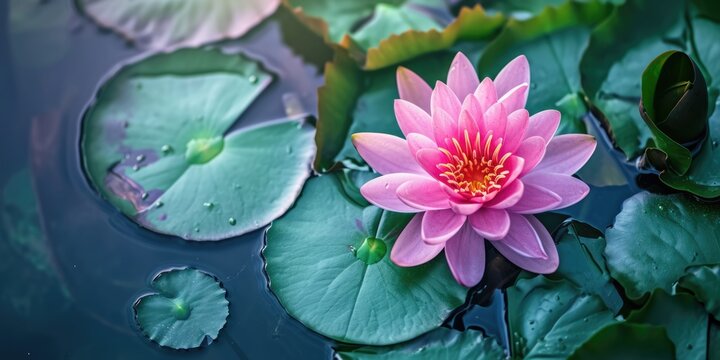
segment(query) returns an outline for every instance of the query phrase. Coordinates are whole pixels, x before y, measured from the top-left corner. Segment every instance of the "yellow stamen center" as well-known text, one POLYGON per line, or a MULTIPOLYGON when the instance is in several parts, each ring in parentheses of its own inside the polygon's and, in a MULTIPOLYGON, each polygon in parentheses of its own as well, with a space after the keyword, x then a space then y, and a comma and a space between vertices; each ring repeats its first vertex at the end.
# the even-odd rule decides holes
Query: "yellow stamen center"
POLYGON ((465 129, 463 139, 451 138, 452 146, 448 149, 441 147, 437 148, 447 157, 447 162, 436 165, 442 172, 439 176, 444 178, 446 184, 457 193, 469 197, 485 196, 498 190, 502 187, 502 180, 506 178, 509 173, 504 164, 511 155, 509 152, 501 155, 502 145, 502 138, 500 138, 493 147, 493 135, 491 131, 482 143, 478 132, 473 140, 465 129))

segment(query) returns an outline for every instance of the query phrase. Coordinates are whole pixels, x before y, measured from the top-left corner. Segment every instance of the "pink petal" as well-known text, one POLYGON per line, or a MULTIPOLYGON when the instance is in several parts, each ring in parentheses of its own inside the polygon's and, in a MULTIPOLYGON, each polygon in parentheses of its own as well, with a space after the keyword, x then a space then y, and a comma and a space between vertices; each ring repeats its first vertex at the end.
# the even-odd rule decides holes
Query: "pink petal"
POLYGON ((463 215, 459 215, 451 210, 438 210, 434 211, 427 211, 423 217, 421 234, 424 241, 429 244, 437 244, 445 242, 458 232, 464 223, 467 217, 463 215))
POLYGON ((503 141, 502 151, 513 152, 517 149, 521 142, 525 137, 524 135, 528 126, 529 120, 529 113, 524 108, 513 112, 508 116, 505 134, 503 141))
MULTIPOLYGON (((552 238, 543 225, 533 216, 525 215, 524 217, 534 230, 535 237, 539 238, 542 248, 546 254, 546 258, 534 258, 521 255, 503 241, 492 242, 496 249, 505 257, 513 263, 526 270, 535 273, 546 274, 554 272, 557 268, 559 264, 559 260, 557 250, 552 238)), ((513 230, 514 224, 511 220, 511 233, 513 230)), ((532 235, 528 232, 524 232, 528 235, 532 235)))
POLYGON ((507 237, 492 243, 505 256, 504 250, 508 250, 515 254, 526 258, 543 259, 547 259, 548 255, 545 250, 540 237, 537 233, 535 229, 526 217, 518 214, 510 213, 510 229, 506 236, 507 237))
POLYGON ((396 99, 394 102, 394 110, 396 119, 399 126, 404 135, 407 135, 411 133, 417 133, 432 137, 433 132, 432 127, 432 121, 430 115, 416 105, 406 100, 396 99))
POLYGON ((483 208, 478 211, 469 217, 469 221, 475 231, 483 237, 489 240, 499 240, 504 238, 507 234, 510 228, 510 218, 508 212, 502 209, 495 209, 483 208))
POLYGON ((446 193, 442 190, 441 185, 437 180, 427 177, 421 179, 411 180, 404 183, 397 188, 397 196, 404 202, 411 207, 423 210, 441 210, 450 208, 450 202, 446 193))
POLYGON ((535 114, 530 117, 528 127, 524 137, 528 138, 534 136, 539 136, 543 138, 546 143, 549 142, 557 130, 561 119, 561 113, 556 110, 546 110, 535 114))
POLYGON ((459 99, 465 99, 467 95, 473 93, 479 85, 478 77, 473 65, 467 57, 462 53, 458 52, 451 65, 448 75, 447 84, 453 91, 459 99))
POLYGON ((419 150, 427 148, 430 149, 437 149, 436 143, 431 139, 424 135, 416 133, 411 133, 406 136, 407 143, 411 154, 416 154, 419 150))
POLYGON ((484 113, 483 122, 479 124, 480 130, 483 134, 487 134, 492 130, 493 139, 504 138, 507 121, 507 114, 502 103, 495 103, 484 113))
MULTIPOLYGON (((464 145, 464 140, 466 136, 466 133, 471 142, 474 142, 477 134, 479 130, 476 122, 468 110, 462 110, 458 124, 458 130, 457 137, 464 145)), ((466 99, 474 99, 473 97, 469 97, 466 99)))
POLYGON ((398 173, 414 173, 421 174, 425 172, 419 165, 410 151, 406 140, 391 135, 379 133, 357 133, 352 135, 352 142, 363 159, 376 171, 381 174, 398 173))
POLYGON ((510 113, 520 109, 524 109, 527 101, 529 85, 526 82, 515 87, 510 90, 497 101, 500 102, 505 106, 507 112, 510 113))
POLYGON ((575 204, 587 196, 590 190, 589 186, 582 181, 569 175, 540 172, 533 172, 522 177, 524 183, 549 190, 561 197, 561 202, 549 210, 561 209, 575 204))
POLYGON ((445 244, 430 245, 421 240, 421 226, 423 213, 419 213, 408 223, 397 239, 392 248, 390 256, 391 260, 397 265, 403 267, 407 267, 416 266, 428 262, 443 250, 445 244))
POLYGON ((586 163, 594 151, 597 143, 595 138, 591 135, 579 134, 568 134, 556 136, 548 143, 545 155, 542 161, 537 165, 536 170, 539 171, 572 175, 586 163))
POLYGON ((524 180, 524 191, 522 196, 516 204, 508 209, 509 211, 520 214, 535 214, 550 210, 555 208, 562 202, 562 198, 557 194, 545 188, 530 184, 524 180))
MULTIPOLYGON (((491 79, 486 77, 480 84, 474 93, 474 97, 478 100, 478 103, 482 109, 482 113, 486 112, 491 106, 497 102, 498 98, 494 83, 491 79)), ((479 119, 476 117, 477 121, 479 119)))
POLYGON ((430 113, 430 102, 432 91, 431 87, 419 76, 410 70, 401 66, 402 67, 398 67, 396 75, 399 94, 400 98, 416 105, 428 113, 430 113))
POLYGON ((450 205, 452 210, 456 213, 462 215, 470 215, 476 212, 482 207, 482 203, 463 203, 452 201, 451 200, 450 205))
POLYGON ((451 139, 455 137, 458 133, 457 122, 457 118, 452 117, 442 109, 437 108, 433 113, 432 120, 435 141, 439 146, 446 147, 450 144, 452 144, 451 139))
POLYGON ((484 206, 488 208, 500 209, 504 209, 512 206, 516 204, 521 198, 524 191, 524 185, 519 178, 508 185, 503 187, 499 192, 495 198, 490 201, 484 206))
POLYGON ((506 169, 510 171, 504 181, 503 186, 507 186, 517 179, 521 173, 524 168, 524 164, 525 160, 520 157, 512 155, 505 161, 504 165, 506 169))
POLYGON ((424 170, 434 178, 439 178, 439 175, 441 172, 436 165, 446 163, 448 160, 447 156, 440 151, 436 149, 432 149, 424 148, 426 149, 421 149, 416 152, 416 160, 424 170))
POLYGON ((461 104, 456 94, 445 84, 437 80, 435 87, 432 92, 431 99, 431 114, 434 118, 435 113, 438 109, 442 109, 454 120, 458 119, 460 112, 461 104))
POLYGON ((511 61, 499 72, 494 81, 495 87, 498 95, 501 97, 517 86, 524 83, 530 84, 530 69, 528 61, 524 55, 520 55, 511 61))
POLYGON ((469 225, 465 225, 457 234, 446 242, 445 247, 445 253, 449 268, 457 282, 464 286, 469 287, 477 285, 483 277, 485 268, 485 247, 483 238, 474 233, 469 225))
POLYGON ((522 173, 527 173, 538 165, 543 158, 546 152, 546 144, 544 139, 538 135, 524 139, 514 153, 515 155, 520 157, 525 160, 522 173))
POLYGON ((427 179, 427 175, 422 175, 403 173, 395 173, 378 177, 369 181, 362 186, 360 190, 362 195, 372 204, 384 209, 397 212, 412 213, 422 211, 406 204, 396 195, 397 188, 406 182, 413 180, 427 179))

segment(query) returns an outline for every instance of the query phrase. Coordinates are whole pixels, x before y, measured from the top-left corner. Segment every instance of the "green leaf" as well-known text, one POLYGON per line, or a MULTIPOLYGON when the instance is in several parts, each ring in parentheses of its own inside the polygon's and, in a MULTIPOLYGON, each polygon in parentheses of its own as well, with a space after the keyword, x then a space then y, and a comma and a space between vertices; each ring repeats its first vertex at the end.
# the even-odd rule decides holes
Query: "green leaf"
POLYGON ((530 94, 526 108, 532 113, 548 109, 559 109, 563 114, 559 133, 573 133, 584 132, 585 128, 582 117, 587 111, 583 99, 577 95, 581 92, 580 75, 578 64, 589 40, 591 28, 608 16, 612 7, 596 1, 582 3, 569 1, 558 7, 548 7, 536 16, 526 20, 510 19, 507 25, 497 38, 488 45, 479 62, 479 70, 486 75, 495 74, 508 62, 520 54, 525 54, 530 63, 532 80, 530 94))
POLYGON ((720 320, 720 264, 714 264, 715 265, 693 266, 688 268, 686 274, 680 278, 677 285, 678 291, 687 291, 695 296, 697 300, 704 304, 706 309, 716 320, 720 320))
POLYGON ((570 356, 569 360, 603 360, 607 359, 622 360, 648 359, 659 360, 675 360, 675 347, 668 337, 664 327, 622 322, 607 326, 596 333, 570 356))
MULTIPOLYGON (((593 31, 588 49, 583 56, 581 67, 584 90, 610 127, 610 134, 617 146, 630 158, 639 156, 653 136, 636 109, 641 97, 641 72, 657 55, 670 50, 684 51, 695 61, 705 77, 709 88, 710 100, 708 114, 712 114, 716 96, 720 91, 720 67, 715 60, 720 56, 720 51, 712 41, 720 35, 720 25, 698 16, 696 10, 685 1, 667 0, 638 0, 628 1, 593 31)), ((692 191, 702 196, 703 189, 692 191)), ((678 183, 680 179, 664 181, 678 183)))
POLYGON ((566 281, 552 281, 542 276, 529 279, 519 279, 515 285, 507 290, 509 331, 511 338, 511 354, 513 359, 565 358, 570 354, 596 331, 613 321, 613 314, 607 310, 601 299, 596 296, 587 294, 566 281))
POLYGON ((463 304, 467 290, 454 281, 442 256, 422 266, 407 268, 398 267, 390 261, 389 254, 394 242, 412 215, 391 213, 371 206, 364 208, 351 200, 334 173, 310 179, 293 209, 272 225, 267 234, 267 244, 263 252, 271 288, 289 314, 316 332, 342 342, 375 345, 384 345, 406 341, 441 325, 453 309, 463 304), (372 256, 360 251, 364 246, 372 248, 372 256), (377 242, 385 243, 385 251, 380 251, 377 242), (367 244, 370 238, 374 244, 367 244))
POLYGON ((708 359, 717 359, 720 355, 720 323, 716 322, 710 322, 710 329, 708 337, 709 338, 708 345, 709 343, 708 352, 708 359))
POLYGON ((622 211, 617 215, 614 226, 606 231, 607 243, 605 253, 608 267, 612 275, 624 288, 628 297, 632 299, 638 299, 657 288, 670 292, 674 283, 685 274, 685 269, 689 266, 720 262, 720 209, 716 206, 695 201, 681 194, 665 196, 643 192, 635 195, 624 202, 622 211))
POLYGON ((217 240, 239 235, 262 227, 281 215, 291 206, 309 175, 309 166, 314 150, 312 141, 313 129, 299 119, 265 124, 225 134, 235 121, 269 83, 272 77, 260 69, 256 63, 238 55, 224 54, 216 50, 187 49, 168 54, 159 54, 123 68, 102 86, 84 117, 81 147, 84 164, 91 182, 101 195, 142 226, 154 231, 194 240, 217 240))
POLYGON ((311 28, 322 35, 328 42, 338 44, 344 47, 359 46, 366 50, 377 45, 379 41, 391 35, 401 33, 408 30, 418 30, 422 31, 440 28, 439 23, 428 9, 447 12, 447 4, 442 0, 377 0, 355 1, 311 0, 285 0, 285 4, 294 10, 296 15, 311 28))
POLYGON ((458 42, 463 41, 482 42, 488 40, 498 32, 505 21, 504 15, 498 13, 491 15, 486 14, 482 6, 477 5, 471 8, 467 7, 461 8, 457 18, 441 31, 433 29, 427 31, 409 30, 402 33, 390 36, 379 42, 376 47, 369 48, 364 63, 364 68, 370 70, 378 69, 392 65, 429 53, 450 48, 458 42))
POLYGON ((137 1, 115 0, 76 0, 78 7, 101 27, 110 29, 141 46, 156 49, 180 47, 193 47, 220 40, 240 37, 275 11, 281 0, 217 0, 210 2, 202 0, 151 0, 137 1))
POLYGON ((556 236, 560 262, 558 269, 550 278, 564 278, 580 289, 587 293, 596 295, 602 299, 608 309, 617 314, 623 306, 623 300, 613 284, 602 253, 605 247, 605 240, 601 232, 584 223, 572 221, 559 230, 556 236))
POLYGON ((633 312, 628 316, 627 321, 635 323, 662 326, 666 329, 668 337, 675 344, 676 359, 697 360, 706 360, 708 327, 708 317, 703 308, 692 296, 687 294, 671 295, 662 290, 655 290, 646 304, 640 309, 633 312))
POLYGON ((461 359, 494 360, 505 358, 504 350, 491 338, 486 337, 479 331, 468 330, 461 332, 444 328, 440 328, 406 343, 384 347, 363 347, 348 351, 341 351, 337 353, 340 360, 406 360, 452 360, 461 359))
POLYGON ((143 333, 149 338, 160 345, 177 349, 187 349, 199 347, 204 343, 208 344, 217 338, 219 332, 224 326, 229 313, 228 307, 229 303, 226 299, 226 292, 215 277, 199 270, 187 268, 164 271, 158 274, 152 281, 150 287, 157 292, 140 297, 133 306, 136 319, 143 333))

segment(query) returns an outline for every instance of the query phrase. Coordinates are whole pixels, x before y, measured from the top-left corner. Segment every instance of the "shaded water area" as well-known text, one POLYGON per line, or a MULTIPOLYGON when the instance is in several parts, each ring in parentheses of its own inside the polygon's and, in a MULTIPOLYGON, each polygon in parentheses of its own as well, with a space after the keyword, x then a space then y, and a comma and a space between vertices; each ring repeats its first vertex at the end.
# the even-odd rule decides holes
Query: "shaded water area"
MULTIPOLYGON (((144 54, 113 34, 99 30, 90 21, 77 14, 70 0, 12 0, 0 2, 0 110, 0 185, 2 200, 0 245, 0 322, 3 326, 0 347, 1 358, 74 359, 179 358, 217 359, 304 358, 331 358, 334 342, 310 331, 289 316, 269 290, 260 253, 263 245, 264 229, 217 243, 197 243, 155 234, 139 227, 98 195, 85 179, 79 154, 80 117, 100 82, 118 66, 144 54), (231 312, 226 325, 213 345, 186 352, 163 349, 146 339, 138 330, 130 307, 138 297, 149 292, 148 282, 158 271, 177 266, 192 266, 216 275, 227 290, 231 312)), ((332 54, 317 38, 282 11, 238 41, 223 43, 223 47, 240 51, 262 62, 275 76, 272 84, 236 123, 236 128, 284 117, 287 112, 316 112, 316 88, 322 84, 322 65, 332 54)), ((504 320, 503 293, 493 289, 508 279, 488 277, 469 298, 469 302, 446 325, 457 328, 479 328, 496 337, 507 348, 504 320)), ((638 189, 633 185, 622 184, 615 186, 593 187, 588 198, 565 213, 602 229, 611 224, 623 201, 638 189)), ((500 271, 507 263, 500 261, 495 273, 511 275, 513 270, 500 271)))

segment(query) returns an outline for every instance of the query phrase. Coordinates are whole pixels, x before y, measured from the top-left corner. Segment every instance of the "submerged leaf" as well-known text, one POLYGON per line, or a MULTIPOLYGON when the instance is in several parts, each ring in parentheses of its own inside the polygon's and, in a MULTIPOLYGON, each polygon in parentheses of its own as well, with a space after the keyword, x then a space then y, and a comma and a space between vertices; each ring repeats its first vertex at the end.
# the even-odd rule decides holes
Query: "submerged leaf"
POLYGON ((137 322, 146 336, 160 345, 177 349, 187 349, 199 347, 205 342, 209 343, 216 339, 220 331, 224 326, 229 313, 226 292, 215 277, 199 270, 187 268, 164 271, 158 274, 152 281, 150 285, 157 293, 143 296, 138 299, 133 306, 137 322))
POLYGON ((309 165, 314 151, 312 127, 302 120, 291 120, 258 125, 225 134, 235 121, 271 81, 271 76, 259 68, 258 64, 240 55, 224 54, 216 50, 187 49, 167 54, 159 54, 123 68, 102 86, 84 117, 81 147, 85 167, 91 182, 106 199, 139 224, 154 231, 194 240, 217 240, 243 234, 262 227, 281 215, 291 206, 309 175, 309 165))
POLYGON ((467 290, 456 283, 442 259, 437 259, 421 266, 402 268, 391 262, 389 254, 399 234, 411 218, 411 214, 390 213, 371 206, 365 208, 357 204, 345 192, 336 174, 328 174, 308 180, 296 205, 281 219, 275 221, 267 233, 267 244, 263 252, 271 288, 289 314, 314 331, 339 341, 358 344, 385 345, 406 341, 441 325, 452 310, 464 302, 467 290))
POLYGON ((143 47, 158 49, 182 46, 192 47, 220 40, 240 37, 276 10, 281 0, 217 0, 209 2, 202 0, 145 0, 141 1, 123 0, 77 0, 79 7, 101 27, 109 28, 143 47))

